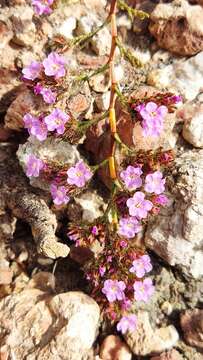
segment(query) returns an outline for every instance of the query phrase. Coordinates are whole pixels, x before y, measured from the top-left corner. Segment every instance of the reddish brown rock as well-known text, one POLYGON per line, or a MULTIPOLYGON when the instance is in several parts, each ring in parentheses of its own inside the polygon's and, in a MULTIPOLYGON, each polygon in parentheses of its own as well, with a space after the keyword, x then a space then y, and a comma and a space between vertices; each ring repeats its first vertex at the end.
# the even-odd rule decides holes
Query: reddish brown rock
POLYGON ((17 71, 14 69, 11 70, 3 68, 0 68, 0 112, 5 112, 8 108, 13 100, 15 99, 16 95, 20 90, 19 81, 17 77, 18 75, 17 71))
POLYGON ((11 129, 19 131, 23 128, 23 116, 27 113, 34 110, 39 110, 40 102, 40 98, 35 96, 34 95, 30 90, 23 88, 23 89, 12 103, 8 109, 7 113, 5 117, 5 127, 11 129))
POLYGON ((110 335, 106 337, 101 346, 100 352, 100 356, 99 354, 101 360, 131 360, 132 358, 132 354, 127 345, 121 340, 119 336, 111 335, 110 335))
POLYGON ((12 136, 13 132, 11 130, 7 129, 4 128, 2 123, 1 125, 0 123, 0 142, 4 142, 6 141, 12 136))
POLYGON ((183 358, 181 354, 177 351, 173 349, 174 350, 168 351, 170 352, 165 352, 158 356, 153 357, 149 360, 183 360, 183 358))
POLYGON ((194 55, 203 50, 203 8, 198 5, 191 5, 185 0, 176 0, 169 3, 164 3, 158 4, 154 10, 151 15, 151 22, 149 27, 150 31, 156 38, 159 46, 170 51, 179 55, 194 55))
POLYGON ((93 55, 85 54, 84 52, 80 52, 77 54, 77 58, 78 62, 86 68, 91 69, 96 69, 101 66, 106 64, 108 60, 108 56, 104 55, 105 56, 91 56, 93 55))
POLYGON ((90 104, 89 103, 87 100, 86 96, 82 94, 77 94, 77 95, 73 97, 69 103, 69 107, 71 112, 74 113, 78 113, 78 114, 83 112, 87 110, 88 109, 90 104))
POLYGON ((75 119, 79 119, 80 115, 81 115, 83 120, 84 116, 86 117, 87 113, 91 113, 92 98, 89 87, 87 83, 84 83, 77 91, 73 96, 72 94, 68 100, 67 98, 67 103, 69 111, 70 111, 75 119))
POLYGON ((203 310, 199 309, 195 309, 193 310, 187 310, 181 317, 181 326, 184 334, 184 338, 187 344, 191 346, 195 347, 202 351, 203 351, 203 310))

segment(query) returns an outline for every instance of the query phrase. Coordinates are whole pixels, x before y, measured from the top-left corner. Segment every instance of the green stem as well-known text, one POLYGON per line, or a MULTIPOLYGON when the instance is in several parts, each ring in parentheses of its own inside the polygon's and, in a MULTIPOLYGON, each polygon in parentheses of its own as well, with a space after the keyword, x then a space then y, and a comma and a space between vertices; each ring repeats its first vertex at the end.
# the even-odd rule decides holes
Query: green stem
POLYGON ((121 10, 127 11, 127 13, 129 17, 131 20, 132 22, 134 17, 138 17, 142 20, 146 19, 144 18, 149 18, 149 14, 141 10, 138 10, 129 6, 125 3, 126 2, 122 0, 118 0, 118 5, 121 10))
POLYGON ((99 26, 91 32, 87 34, 83 35, 81 35, 77 37, 72 41, 71 45, 73 46, 77 46, 81 45, 86 42, 88 41, 94 36, 106 25, 110 22, 110 20, 108 16, 107 19, 99 26))
POLYGON ((123 95, 119 88, 119 86, 116 86, 115 89, 115 91, 122 104, 125 106, 128 106, 128 102, 127 98, 123 95))
POLYGON ((133 54, 128 47, 128 50, 124 45, 118 37, 116 41, 116 42, 122 56, 134 67, 142 67, 143 65, 141 61, 133 55, 133 54))
POLYGON ((108 158, 104 160, 100 163, 96 165, 90 167, 93 172, 95 172, 101 167, 107 164, 108 162, 108 158))
POLYGON ((99 74, 105 71, 109 68, 109 64, 105 64, 103 65, 94 71, 89 74, 82 74, 78 76, 73 80, 77 81, 87 81, 94 76, 99 74))
POLYGON ((116 133, 115 132, 114 137, 118 144, 122 146, 126 151, 127 149, 127 151, 132 153, 134 150, 128 147, 121 139, 118 133, 116 133))
POLYGON ((78 125, 78 129, 80 132, 84 132, 91 126, 96 124, 107 117, 108 115, 108 111, 104 112, 102 116, 92 120, 82 122, 78 125))

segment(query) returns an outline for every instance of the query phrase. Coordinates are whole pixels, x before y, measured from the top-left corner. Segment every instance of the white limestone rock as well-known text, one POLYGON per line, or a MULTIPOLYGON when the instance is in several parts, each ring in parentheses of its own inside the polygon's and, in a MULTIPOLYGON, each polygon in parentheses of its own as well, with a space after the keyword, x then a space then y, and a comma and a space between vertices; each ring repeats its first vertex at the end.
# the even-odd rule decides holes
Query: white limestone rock
POLYGON ((177 158, 175 165, 176 169, 174 172, 175 180, 173 188, 173 192, 170 196, 171 201, 169 206, 163 210, 159 216, 152 223, 148 225, 147 231, 145 237, 146 246, 150 248, 168 263, 173 266, 178 266, 186 275, 198 278, 203 275, 203 270, 202 266, 203 260, 203 175, 203 150, 187 151, 177 158))

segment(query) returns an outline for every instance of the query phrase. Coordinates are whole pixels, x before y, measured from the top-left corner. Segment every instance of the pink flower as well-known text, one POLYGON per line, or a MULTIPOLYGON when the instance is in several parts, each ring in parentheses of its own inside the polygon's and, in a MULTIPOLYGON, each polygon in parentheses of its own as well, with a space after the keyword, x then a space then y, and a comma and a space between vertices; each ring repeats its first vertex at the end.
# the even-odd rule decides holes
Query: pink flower
POLYGON ((132 314, 128 314, 130 315, 123 316, 120 320, 117 325, 117 331, 119 331, 123 334, 124 334, 128 331, 132 332, 136 329, 137 323, 137 319, 136 315, 132 314))
POLYGON ((58 205, 67 204, 69 202, 70 198, 66 195, 67 191, 67 189, 63 186, 61 186, 57 187, 56 185, 52 184, 51 184, 50 188, 52 197, 53 199, 54 204, 58 205))
POLYGON ((150 278, 147 278, 142 281, 135 281, 134 286, 133 284, 134 292, 134 296, 135 300, 140 301, 142 301, 147 302, 150 298, 154 292, 154 287, 150 278))
POLYGON ((156 172, 147 175, 145 181, 145 185, 144 187, 145 191, 149 192, 150 193, 161 194, 165 189, 165 179, 163 179, 163 175, 160 171, 156 171, 156 172))
POLYGON ((43 87, 40 83, 37 83, 34 88, 34 93, 37 95, 42 95, 43 99, 47 104, 51 104, 55 103, 56 99, 56 93, 52 92, 52 90, 48 88, 43 87))
POLYGON ((68 177, 67 180, 68 184, 72 185, 76 185, 76 186, 81 188, 81 187, 85 186, 86 182, 89 181, 92 176, 92 173, 84 162, 82 160, 78 162, 77 162, 75 166, 71 167, 67 172, 68 177))
POLYGON ((99 268, 99 272, 100 276, 104 276, 104 275, 106 271, 106 267, 104 266, 100 266, 99 268))
POLYGON ((163 206, 168 205, 169 201, 168 197, 166 195, 162 194, 157 196, 156 196, 154 200, 155 204, 161 205, 163 206))
POLYGON ((44 15, 42 14, 49 15, 52 11, 52 10, 50 6, 51 5, 53 4, 54 0, 32 0, 32 5, 34 8, 35 13, 38 15, 44 15))
POLYGON ((40 159, 39 159, 32 154, 28 156, 26 160, 26 175, 29 177, 38 177, 40 173, 41 170, 43 169, 44 165, 43 161, 40 159))
POLYGON ((142 185, 142 180, 140 177, 140 176, 142 173, 142 171, 140 167, 136 167, 136 168, 130 165, 125 169, 127 170, 122 171, 120 174, 121 179, 124 181, 126 187, 130 190, 134 190, 142 185))
POLYGON ((137 106, 136 109, 140 114, 143 120, 142 125, 143 131, 143 135, 146 136, 159 136, 163 128, 163 122, 164 118, 168 111, 167 107, 165 106, 159 106, 155 103, 153 102, 149 102, 146 104, 147 105, 143 104, 137 106))
POLYGON ((152 270, 152 266, 151 264, 150 257, 148 255, 144 255, 139 258, 133 261, 133 265, 130 269, 129 271, 132 273, 135 273, 138 278, 142 278, 144 275, 152 270))
POLYGON ((43 62, 44 70, 46 75, 49 76, 54 76, 56 80, 57 79, 61 77, 65 76, 66 71, 65 68, 65 59, 61 56, 55 52, 53 52, 48 55, 48 56, 43 62))
POLYGON ((23 118, 24 126, 28 131, 28 132, 31 136, 31 132, 33 125, 33 124, 38 122, 38 118, 35 117, 28 113, 26 114, 25 114, 23 118))
POLYGON ((50 115, 46 116, 44 120, 46 124, 49 131, 54 131, 56 130, 58 134, 63 134, 65 130, 65 125, 67 121, 68 121, 70 117, 66 113, 61 110, 57 108, 55 108, 51 113, 50 115))
POLYGON ((92 227, 91 232, 93 235, 97 236, 98 234, 98 229, 96 225, 92 227))
POLYGON ((39 141, 44 141, 47 137, 48 132, 46 124, 42 121, 44 120, 39 118, 37 122, 35 124, 34 122, 31 130, 31 134, 36 137, 39 141))
POLYGON ((42 69, 42 65, 41 63, 36 61, 32 61, 29 65, 22 69, 23 76, 24 78, 30 80, 34 80, 39 77, 40 73, 42 69))
POLYGON ((126 203, 129 209, 129 214, 134 217, 134 216, 138 218, 139 219, 146 218, 148 214, 148 210, 149 211, 152 209, 153 205, 151 201, 147 200, 145 200, 145 194, 141 192, 137 192, 132 196, 134 197, 129 198, 126 203))
POLYGON ((47 134, 48 132, 47 127, 43 120, 43 118, 37 118, 28 113, 29 114, 25 114, 25 115, 23 118, 25 128, 27 128, 29 133, 29 134, 34 136, 40 141, 42 141, 46 139, 47 138, 47 134))
POLYGON ((105 280, 104 285, 104 286, 102 289, 102 293, 105 294, 109 302, 113 302, 117 300, 124 300, 125 296, 124 291, 126 287, 125 283, 122 281, 114 280, 108 279, 110 280, 105 280))
POLYGON ((119 222, 118 234, 125 237, 129 238, 133 238, 135 235, 136 234, 141 231, 142 227, 138 221, 135 217, 127 217, 125 218, 121 218, 119 222))

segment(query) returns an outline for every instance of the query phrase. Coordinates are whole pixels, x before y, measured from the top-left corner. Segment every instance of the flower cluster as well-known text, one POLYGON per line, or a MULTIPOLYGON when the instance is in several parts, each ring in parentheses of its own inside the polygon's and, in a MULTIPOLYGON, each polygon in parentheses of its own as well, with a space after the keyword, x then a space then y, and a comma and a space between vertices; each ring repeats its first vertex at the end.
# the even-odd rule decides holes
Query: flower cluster
POLYGON ((142 104, 137 106, 136 109, 139 113, 140 114, 142 119, 142 123, 143 135, 146 136, 152 136, 156 137, 160 136, 161 133, 163 129, 163 122, 166 115, 168 111, 167 107, 163 105, 159 107, 156 103, 152 102, 148 102, 147 104, 142 104))
MULTIPOLYGON (((158 213, 161 207, 167 205, 168 199, 165 194, 165 179, 161 170, 163 165, 169 166, 173 158, 171 151, 163 152, 159 149, 153 152, 129 150, 125 145, 125 150, 128 154, 122 163, 123 169, 116 178, 109 202, 104 215, 92 224, 83 223, 69 224, 68 233, 68 241, 73 241, 76 247, 87 247, 89 253, 95 249, 95 243, 100 250, 84 265, 86 277, 90 282, 93 297, 101 304, 105 314, 110 319, 117 322, 117 330, 124 334, 128 331, 135 331, 137 324, 137 317, 133 312, 134 302, 148 302, 155 291, 152 279, 148 277, 153 268, 150 257, 145 252, 144 246, 138 245, 135 238, 143 229, 149 217, 158 213)), ((43 114, 37 113, 28 113, 23 116, 24 125, 30 136, 33 136, 40 141, 44 141, 50 133, 69 141, 76 141, 90 125, 72 118, 67 112, 65 104, 66 100, 67 81, 65 77, 67 72, 65 59, 56 52, 51 52, 42 62, 33 61, 22 70, 23 80, 36 96, 40 97, 44 101, 43 114), (45 105, 49 106, 48 111, 45 105)), ((66 205, 70 200, 71 196, 76 195, 87 185, 93 175, 91 168, 81 160, 72 166, 66 165, 56 161, 48 162, 30 154, 26 161, 26 173, 28 177, 39 177, 49 183, 53 203, 57 206, 66 205)), ((132 118, 140 122, 144 136, 158 137, 163 130, 165 118, 181 100, 179 96, 169 93, 165 93, 141 99, 131 100, 132 118)), ((32 0, 32 4, 37 15, 46 15, 51 13, 54 6, 54 0, 32 0)), ((108 160, 111 169, 110 159, 104 159, 102 163, 93 167, 94 172, 108 160)), ((114 110, 110 115, 110 124, 114 123, 114 110)), ((112 135, 116 132, 116 121, 114 127, 110 126, 112 135)), ((118 136, 111 137, 116 140, 123 145, 118 136)), ((112 90, 114 85, 112 80, 112 90)))
POLYGON ((57 94, 49 87, 47 87, 47 83, 53 83, 54 87, 55 87, 58 80, 62 78, 66 75, 66 62, 64 57, 55 52, 51 52, 43 61, 44 62, 33 61, 27 66, 23 68, 22 72, 24 81, 28 82, 29 86, 33 86, 33 90, 36 95, 41 95, 47 104, 51 104, 55 103, 57 94))
POLYGON ((60 78, 65 76, 66 72, 65 64, 66 64, 64 57, 55 52, 53 52, 48 55, 41 64, 41 62, 33 61, 27 66, 22 70, 23 75, 23 79, 33 81, 39 79, 43 79, 44 74, 45 75, 49 77, 53 77, 56 80, 60 78))
MULTIPOLYGON (((70 198, 68 195, 71 191, 74 192, 74 188, 80 188, 84 187, 91 178, 93 174, 88 166, 81 160, 67 170, 63 171, 62 175, 61 177, 59 173, 52 181, 50 187, 50 191, 55 205, 61 205, 69 203, 70 198), (65 183, 65 185, 60 185, 60 182, 65 183), (66 175, 66 179, 64 179, 64 174, 66 175), (74 185, 73 189, 70 185, 74 185)), ((26 175, 29 177, 38 177, 52 170, 47 163, 38 158, 35 155, 31 154, 26 158, 26 175)))
POLYGON ((92 288, 92 295, 102 306, 107 317, 114 322, 118 320, 117 329, 123 333, 127 331, 133 331, 136 327, 136 317, 133 313, 134 301, 141 301, 145 302, 149 301, 154 291, 154 286, 151 279, 146 277, 152 269, 152 264, 149 256, 139 249, 135 247, 135 244, 126 238, 122 238, 109 229, 108 225, 99 218, 95 224, 78 226, 78 224, 69 226, 68 236, 69 240, 74 241, 76 246, 87 247, 89 250, 97 242, 103 250, 97 255, 95 259, 91 258, 89 262, 85 263, 84 268, 86 275, 86 279, 89 281, 92 288))
MULTIPOLYGON (((117 300, 121 301, 126 299, 125 293, 126 285, 123 281, 113 280, 109 279, 104 282, 104 286, 102 290, 103 293, 107 298, 109 302, 113 302, 117 300)), ((134 298, 138 301, 142 301, 147 302, 153 293, 154 291, 154 287, 150 278, 147 278, 142 281, 135 281, 133 284, 134 294, 134 298)), ((136 278, 140 279, 144 277, 146 273, 150 272, 152 269, 151 261, 148 255, 143 255, 133 261, 132 266, 129 270, 129 272, 136 275, 136 278)))
MULTIPOLYGON (((93 289, 92 294, 98 302, 102 304, 106 315, 113 321, 117 321, 117 330, 123 333, 135 330, 137 321, 136 316, 133 312, 134 303, 140 301, 145 302, 149 301, 154 292, 154 286, 151 278, 147 276, 152 269, 152 264, 149 256, 145 253, 143 248, 136 247, 136 242, 131 240, 142 230, 148 217, 158 212, 161 206, 167 205, 168 199, 164 193, 166 181, 161 170, 163 166, 170 164, 172 154, 169 152, 159 152, 153 157, 149 154, 137 154, 135 158, 129 159, 119 177, 119 188, 118 192, 113 200, 116 209, 118 221, 117 227, 112 228, 101 219, 90 226, 80 228, 77 224, 69 231, 68 235, 69 239, 75 242, 75 246, 87 247, 91 250, 96 242, 102 249, 101 253, 96 255, 95 259, 88 262, 85 266, 86 277, 90 282, 93 289)), ((78 171, 74 170, 73 175, 78 171)))
POLYGON ((136 112, 136 116, 141 123, 142 128, 143 136, 147 137, 149 136, 156 137, 160 136, 161 132, 163 131, 165 118, 168 112, 173 112, 176 105, 182 101, 181 96, 178 96, 171 93, 167 93, 163 94, 157 94, 148 99, 146 99, 142 102, 143 101, 136 101, 131 104, 132 109, 136 112))
POLYGON ((24 115, 23 119, 24 123, 24 127, 28 130, 29 135, 32 135, 36 137, 39 141, 43 141, 47 138, 48 132, 48 131, 52 132, 56 132, 56 134, 61 135, 65 132, 65 125, 68 121, 70 118, 70 116, 60 109, 56 108, 47 116, 42 115, 38 117, 32 115, 28 113, 24 115))
MULTIPOLYGON (((99 226, 94 224, 94 228, 89 228, 89 234, 91 233, 104 247, 103 251, 96 259, 85 265, 86 277, 90 282, 94 288, 92 295, 96 297, 97 301, 104 305, 107 316, 114 321, 118 321, 117 326, 117 330, 123 333, 135 330, 137 321, 136 315, 132 313, 133 307, 133 303, 140 301, 147 302, 149 301, 154 292, 154 286, 150 277, 145 277, 152 269, 152 264, 149 256, 137 249, 130 242, 126 241, 125 247, 122 246, 121 241, 117 236, 116 240, 114 235, 110 232, 105 238, 101 239, 97 230, 99 226), (104 298, 99 294, 103 294, 104 298)), ((73 234, 75 238, 71 240, 79 241, 79 245, 83 244, 80 239, 88 238, 88 232, 77 232, 76 228, 73 234)))
POLYGON ((117 330, 123 333, 127 331, 133 331, 136 327, 136 317, 134 314, 130 314, 126 315, 126 311, 128 311, 131 307, 133 298, 137 301, 142 301, 146 302, 150 299, 154 292, 154 286, 150 278, 141 279, 145 276, 144 275, 152 270, 152 265, 150 259, 148 255, 144 255, 137 258, 133 261, 132 265, 129 270, 135 277, 134 282, 130 283, 128 282, 127 284, 123 281, 115 279, 116 280, 109 279, 105 280, 103 285, 102 292, 106 297, 109 303, 120 302, 121 304, 121 308, 124 312, 125 315, 121 318, 117 325, 117 330))
MULTIPOLYGON (((55 52, 51 52, 48 56, 42 63, 33 61, 26 67, 22 71, 24 80, 29 82, 29 84, 33 89, 35 95, 41 95, 43 99, 46 104, 51 105, 55 104, 57 97, 56 86, 58 79, 64 77, 66 73, 65 63, 65 59, 61 56, 55 52), (49 82, 49 87, 47 87, 47 78, 51 78, 51 82, 53 83, 54 89, 50 87, 50 79, 49 82)), ((35 136, 40 142, 46 139, 48 135, 48 131, 54 132, 58 135, 63 135, 66 129, 65 127, 70 118, 69 114, 65 113, 61 108, 55 107, 50 113, 45 115, 35 116, 29 113, 25 114, 23 119, 24 123, 24 127, 27 129, 29 134, 35 136)))
POLYGON ((118 234, 127 238, 133 238, 136 234, 142 230, 141 220, 147 218, 148 214, 153 208, 154 204, 163 206, 167 204, 167 197, 162 194, 165 189, 165 179, 163 178, 163 174, 159 171, 157 171, 147 174, 144 181, 142 178, 143 173, 140 167, 136 167, 129 165, 126 169, 121 172, 120 177, 125 185, 125 189, 130 192, 136 189, 141 188, 142 191, 135 191, 132 197, 126 198, 126 204, 128 211, 128 215, 120 218, 119 223, 118 234), (150 198, 146 200, 146 194, 150 198))

